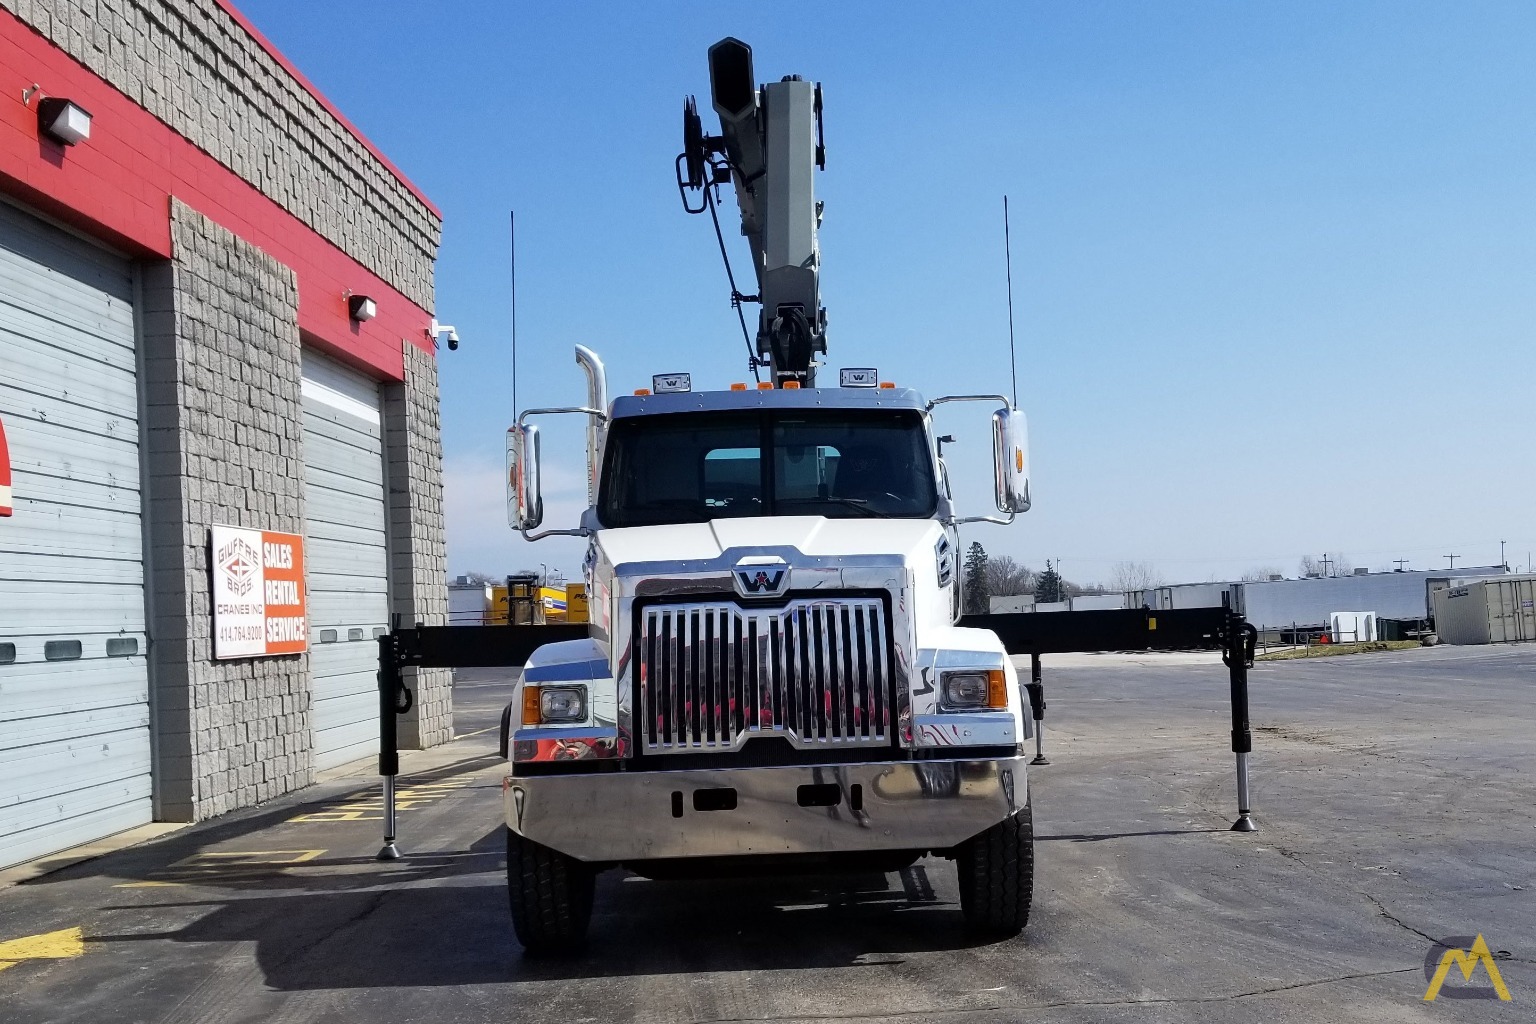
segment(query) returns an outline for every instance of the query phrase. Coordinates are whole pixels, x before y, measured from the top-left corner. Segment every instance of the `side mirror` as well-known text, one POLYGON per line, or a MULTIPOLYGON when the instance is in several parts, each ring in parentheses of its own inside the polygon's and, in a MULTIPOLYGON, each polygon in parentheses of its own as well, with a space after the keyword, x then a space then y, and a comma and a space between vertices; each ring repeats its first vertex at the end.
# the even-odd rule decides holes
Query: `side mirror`
POLYGON ((522 533, 541 526, 543 514, 539 469, 540 461, 540 448, 538 427, 530 425, 515 425, 507 432, 507 461, 508 517, 510 526, 522 533))
POLYGON ((1031 505, 1028 465, 1028 435, 1027 420, 1023 412, 1006 406, 997 410, 992 417, 996 498, 997 509, 1006 513, 1020 513, 1028 511, 1031 505))

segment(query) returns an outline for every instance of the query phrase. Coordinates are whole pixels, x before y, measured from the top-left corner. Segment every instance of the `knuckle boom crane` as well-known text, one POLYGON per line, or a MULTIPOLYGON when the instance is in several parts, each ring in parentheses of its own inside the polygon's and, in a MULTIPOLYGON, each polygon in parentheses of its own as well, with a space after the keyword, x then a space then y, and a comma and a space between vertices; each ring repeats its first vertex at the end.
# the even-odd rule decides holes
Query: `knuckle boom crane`
POLYGON ((1032 895, 1032 810, 1022 741, 1032 736, 1014 667, 994 632, 961 626, 959 525, 978 521, 1007 523, 1030 506, 1025 418, 1004 395, 963 395, 926 400, 866 367, 842 368, 835 386, 817 385, 827 351, 814 178, 825 162, 820 87, 793 76, 758 87, 749 46, 729 37, 709 49, 711 97, 721 133, 706 135, 694 99, 687 99, 676 180, 686 209, 711 215, 724 257, 717 205, 719 186, 733 185, 758 291, 743 295, 725 263, 754 372, 766 366, 769 381, 694 392, 689 373, 658 373, 648 387, 609 400, 604 365, 589 348, 575 350, 589 385, 583 407, 523 410, 507 436, 510 524, 531 541, 554 533, 585 537, 590 636, 542 645, 529 657, 503 718, 509 895, 515 933, 529 951, 570 951, 585 942, 598 872, 618 865, 651 877, 784 867, 894 870, 928 854, 956 861, 965 920, 980 932, 1010 936, 1025 927, 1032 895), (990 403, 997 516, 960 516, 931 419, 935 406, 962 401, 990 403), (538 418, 556 413, 587 418, 588 507, 574 528, 543 529, 538 418), (761 305, 754 336, 740 307, 761 305))

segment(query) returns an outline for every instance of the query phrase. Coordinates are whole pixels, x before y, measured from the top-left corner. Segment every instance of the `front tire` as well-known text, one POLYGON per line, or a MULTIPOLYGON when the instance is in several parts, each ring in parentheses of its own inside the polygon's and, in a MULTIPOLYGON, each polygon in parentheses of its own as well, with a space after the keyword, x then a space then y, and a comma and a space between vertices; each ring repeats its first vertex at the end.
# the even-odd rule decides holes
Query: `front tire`
POLYGON ((529 955, 564 954, 578 951, 584 946, 593 906, 596 871, 589 865, 520 835, 508 828, 507 872, 511 915, 518 940, 529 955))
POLYGON ((962 910, 967 926, 975 932, 998 937, 1010 937, 1019 934, 1027 924, 1033 892, 1033 843, 1032 804, 961 845, 956 852, 962 910))

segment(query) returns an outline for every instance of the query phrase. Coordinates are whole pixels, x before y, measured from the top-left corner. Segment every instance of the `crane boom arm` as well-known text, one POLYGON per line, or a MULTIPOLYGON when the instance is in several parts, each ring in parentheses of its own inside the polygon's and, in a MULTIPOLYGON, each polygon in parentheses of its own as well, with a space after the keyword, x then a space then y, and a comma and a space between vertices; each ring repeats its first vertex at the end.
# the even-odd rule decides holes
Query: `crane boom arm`
POLYGON ((820 87, 794 76, 758 88, 753 73, 751 47, 729 36, 709 49, 712 106, 721 120, 721 136, 699 140, 706 153, 697 156, 701 168, 708 153, 723 153, 741 214, 742 232, 750 244, 761 306, 756 344, 758 355, 769 364, 775 384, 793 380, 804 386, 814 386, 816 354, 826 352, 826 316, 819 297, 820 260, 818 234, 821 212, 815 197, 814 172, 825 163, 820 138, 820 87))

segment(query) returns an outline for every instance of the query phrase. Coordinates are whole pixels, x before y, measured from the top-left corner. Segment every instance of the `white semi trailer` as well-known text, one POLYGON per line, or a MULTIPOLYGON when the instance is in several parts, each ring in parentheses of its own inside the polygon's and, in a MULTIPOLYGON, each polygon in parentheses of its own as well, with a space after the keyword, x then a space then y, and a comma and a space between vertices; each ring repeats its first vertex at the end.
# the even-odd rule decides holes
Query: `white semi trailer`
POLYGON ((817 357, 826 352, 812 175, 822 160, 819 87, 794 79, 757 87, 746 45, 729 38, 710 49, 711 87, 723 134, 705 136, 689 100, 678 182, 706 192, 732 180, 756 270, 761 308, 754 360, 772 375, 758 387, 695 392, 686 373, 659 374, 649 389, 609 401, 602 362, 585 347, 575 351, 589 386, 585 407, 525 411, 508 435, 511 524, 531 540, 554 534, 585 536, 591 637, 539 647, 526 664, 503 727, 510 768, 504 784, 511 911, 518 938, 529 951, 568 951, 585 941, 597 872, 619 865, 649 876, 785 869, 900 868, 929 853, 957 861, 963 916, 976 929, 1006 936, 1025 927, 1032 894, 1032 822, 1023 743, 1031 734, 1014 669, 996 634, 956 625, 962 606, 957 526, 972 521, 1007 522, 1030 507, 1025 417, 1002 395, 925 399, 881 381, 874 369, 843 370, 836 387, 816 386, 817 357), (958 517, 930 417, 936 405, 954 401, 991 402, 997 516, 958 517), (537 417, 560 413, 586 416, 590 506, 573 529, 542 530, 537 417))

